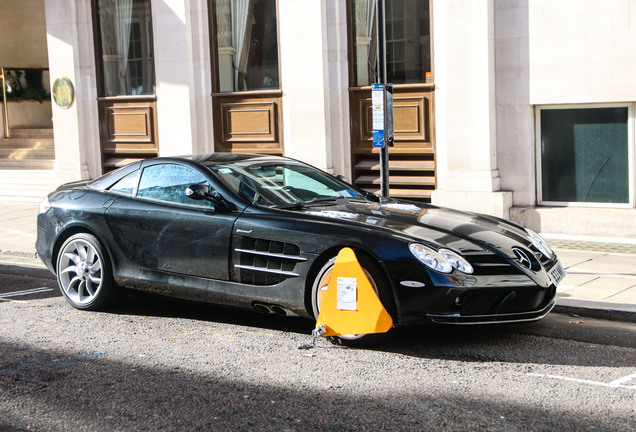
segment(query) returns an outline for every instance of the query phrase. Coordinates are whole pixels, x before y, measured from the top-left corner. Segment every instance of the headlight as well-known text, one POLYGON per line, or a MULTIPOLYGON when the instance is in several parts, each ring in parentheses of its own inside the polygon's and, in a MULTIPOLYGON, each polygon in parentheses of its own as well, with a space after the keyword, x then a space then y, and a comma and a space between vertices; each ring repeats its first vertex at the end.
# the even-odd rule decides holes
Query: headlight
POLYGON ((526 231, 528 235, 528 239, 531 241, 533 246, 541 253, 548 258, 552 258, 554 255, 554 253, 548 244, 543 238, 533 231, 527 228, 526 227, 526 231))
POLYGON ((413 243, 409 245, 410 252, 426 266, 436 271, 443 273, 450 273, 454 268, 462 272, 470 274, 473 273, 473 267, 463 258, 454 252, 447 249, 441 249, 437 252, 430 248, 421 244, 413 243))
POLYGON ((47 211, 51 209, 51 205, 48 199, 48 197, 45 197, 40 203, 38 209, 38 214, 42 214, 47 212, 47 211))
POLYGON ((473 269, 471 265, 462 257, 456 253, 450 250, 446 249, 440 249, 438 253, 450 263, 452 267, 464 273, 469 274, 473 274, 473 269))

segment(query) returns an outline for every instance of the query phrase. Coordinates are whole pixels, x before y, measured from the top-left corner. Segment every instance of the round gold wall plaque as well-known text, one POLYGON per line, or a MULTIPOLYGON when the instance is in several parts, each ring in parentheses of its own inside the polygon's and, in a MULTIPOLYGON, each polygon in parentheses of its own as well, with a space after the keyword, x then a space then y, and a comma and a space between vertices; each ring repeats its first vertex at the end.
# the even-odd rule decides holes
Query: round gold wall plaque
POLYGON ((74 88, 72 83, 70 79, 63 76, 55 80, 52 88, 52 92, 53 98, 55 102, 60 108, 64 109, 68 109, 72 104, 74 100, 74 88))

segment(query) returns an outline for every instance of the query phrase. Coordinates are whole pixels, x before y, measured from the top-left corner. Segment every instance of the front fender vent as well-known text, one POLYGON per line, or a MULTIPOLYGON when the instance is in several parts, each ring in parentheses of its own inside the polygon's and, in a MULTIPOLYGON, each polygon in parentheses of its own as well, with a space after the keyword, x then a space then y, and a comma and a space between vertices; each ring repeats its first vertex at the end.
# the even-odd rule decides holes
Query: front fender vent
POLYGON ((293 277, 300 277, 296 270, 296 264, 307 259, 300 256, 300 248, 294 244, 276 241, 243 237, 239 246, 234 249, 235 258, 234 263, 235 274, 238 281, 245 284, 256 285, 274 285, 293 277))

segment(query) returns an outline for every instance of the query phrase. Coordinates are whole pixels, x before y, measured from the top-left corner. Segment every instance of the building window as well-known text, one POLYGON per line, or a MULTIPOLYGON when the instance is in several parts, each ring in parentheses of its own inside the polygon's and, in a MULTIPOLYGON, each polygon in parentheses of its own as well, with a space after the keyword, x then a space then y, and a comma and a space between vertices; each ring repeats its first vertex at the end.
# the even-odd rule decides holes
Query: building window
MULTIPOLYGON (((431 72, 430 19, 429 1, 413 0, 386 0, 385 5, 386 48, 387 58, 387 81, 396 84, 413 84, 426 82, 426 74, 431 72)), ((369 85, 376 82, 377 44, 376 13, 376 0, 351 0, 351 12, 354 35, 353 45, 354 73, 354 86, 360 87, 369 85)))
POLYGON ((594 203, 612 206, 633 206, 634 178, 632 165, 633 143, 631 137, 634 133, 630 120, 632 106, 619 106, 545 107, 537 109, 539 150, 538 155, 539 173, 539 201, 544 204, 583 205, 594 203))
POLYGON ((276 0, 214 0, 212 9, 214 13, 216 71, 217 75, 216 86, 218 92, 226 92, 273 89, 279 89, 279 72, 276 0))
POLYGON ((153 50, 150 5, 150 0, 98 0, 99 34, 101 45, 101 60, 104 96, 152 95, 154 92, 153 50))

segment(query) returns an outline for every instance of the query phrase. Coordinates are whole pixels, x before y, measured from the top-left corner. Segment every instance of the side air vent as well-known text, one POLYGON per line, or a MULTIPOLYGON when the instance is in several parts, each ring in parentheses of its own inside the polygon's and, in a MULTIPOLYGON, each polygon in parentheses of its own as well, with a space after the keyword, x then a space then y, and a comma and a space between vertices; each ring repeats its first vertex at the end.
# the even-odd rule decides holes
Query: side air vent
POLYGON ((234 249, 235 261, 234 266, 237 278, 241 283, 255 285, 275 285, 289 278, 300 276, 296 271, 296 264, 307 259, 300 257, 300 248, 294 244, 275 241, 243 237, 240 242, 240 246, 234 249))

